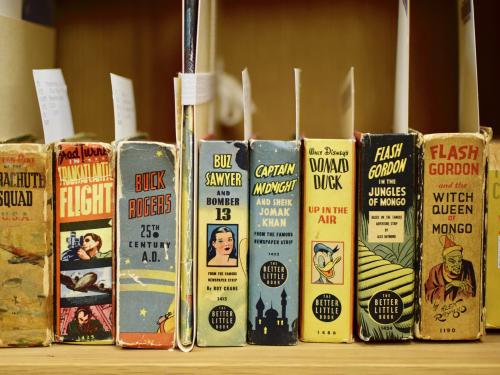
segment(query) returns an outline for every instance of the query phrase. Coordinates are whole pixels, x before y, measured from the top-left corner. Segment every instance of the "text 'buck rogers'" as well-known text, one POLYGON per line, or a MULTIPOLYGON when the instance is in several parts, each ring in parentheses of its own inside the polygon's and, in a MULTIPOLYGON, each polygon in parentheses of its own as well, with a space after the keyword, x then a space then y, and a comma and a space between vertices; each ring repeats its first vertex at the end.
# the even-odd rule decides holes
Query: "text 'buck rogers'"
MULTIPOLYGON (((128 218, 132 219, 151 216, 161 215, 170 213, 172 209, 171 200, 171 193, 163 193, 144 197, 129 199, 128 204, 128 218)), ((166 189, 165 181, 164 180, 166 172, 165 170, 160 170, 136 174, 134 179, 135 183, 135 192, 138 193, 162 190, 166 189)))

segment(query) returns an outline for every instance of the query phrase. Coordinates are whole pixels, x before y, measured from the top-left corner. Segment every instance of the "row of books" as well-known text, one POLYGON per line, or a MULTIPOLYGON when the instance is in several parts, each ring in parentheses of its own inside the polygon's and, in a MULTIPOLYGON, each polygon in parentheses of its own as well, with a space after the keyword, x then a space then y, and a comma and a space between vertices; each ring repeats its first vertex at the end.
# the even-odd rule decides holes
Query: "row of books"
MULTIPOLYGON (((364 340, 400 340, 413 338, 448 340, 478 339, 484 332, 484 254, 485 170, 490 133, 475 134, 399 135, 360 134, 357 144, 354 140, 305 139, 300 141, 201 141, 199 149, 197 247, 192 279, 197 287, 196 319, 197 343, 202 346, 257 344, 287 345, 296 343, 299 336, 303 341, 352 342, 355 304, 359 337, 364 340)), ((112 343, 133 347, 172 347, 180 316, 179 281, 183 276, 177 250, 182 229, 179 225, 178 178, 179 160, 174 146, 156 142, 124 141, 112 146, 103 143, 63 142, 49 146, 30 144, 0 144, 0 209, 1 329, 1 346, 47 345, 52 339, 53 307, 55 342, 112 343)), ((498 287, 498 214, 490 209, 488 239, 492 294, 498 287)), ((497 171, 489 174, 491 207, 499 204, 497 171)), ((491 297, 492 309, 487 312, 492 326, 499 326, 500 311, 491 297)), ((498 169, 498 147, 494 147, 489 165, 498 169)))
MULTIPOLYGON (((394 134, 359 134, 354 138, 354 74, 352 68, 337 101, 343 118, 334 121, 338 131, 331 139, 300 139, 300 78, 296 70, 296 138, 292 141, 251 140, 251 96, 248 74, 243 74, 243 113, 246 139, 239 141, 210 140, 214 122, 215 80, 213 58, 214 7, 212 1, 185 0, 183 73, 174 80, 176 103, 176 145, 130 139, 136 132, 132 83, 112 75, 116 143, 112 144, 75 140, 66 86, 60 71, 34 71, 34 78, 41 111, 46 145, 0 143, 0 283, 0 346, 35 346, 58 342, 81 343, 115 343, 127 347, 170 348, 176 345, 187 352, 195 346, 226 346, 246 344, 289 345, 302 341, 353 342, 354 324, 361 340, 373 341, 421 339, 448 340, 478 339, 484 332, 485 237, 488 232, 488 322, 498 328, 500 307, 494 297, 499 281, 497 200, 500 196, 495 173, 489 173, 490 189, 489 231, 485 231, 485 188, 489 130, 479 128, 477 89, 461 90, 460 134, 423 135, 408 130, 408 14, 405 1, 400 1, 394 134)), ((473 17, 462 17, 460 27, 473 34, 473 17)), ((475 78, 473 64, 460 76, 475 78)), ((490 168, 499 168, 494 156, 490 158, 490 168)))
MULTIPOLYGON (((375 135, 361 133, 357 139, 304 139, 302 143, 295 141, 249 141, 249 164, 243 162, 244 144, 204 141, 200 145, 198 236, 198 323, 197 345, 241 345, 245 342, 270 345, 292 345, 299 339, 309 342, 352 342, 354 314, 359 338, 366 341, 419 339, 440 340, 469 340, 481 338, 485 325, 484 294, 485 172, 490 131, 484 128, 481 133, 420 135, 416 133, 375 135), (246 214, 239 213, 246 205, 245 196, 249 196, 249 231, 246 237, 246 214), (248 328, 241 327, 238 341, 230 332, 245 320, 248 328), (243 307, 248 270, 248 308, 243 307), (248 172, 248 185, 243 182, 248 172)), ((497 266, 497 222, 490 218, 490 268, 497 266)), ((490 289, 494 291, 498 283, 498 269, 490 274, 490 289)), ((498 326, 498 314, 493 307, 488 316, 491 326, 498 326)))

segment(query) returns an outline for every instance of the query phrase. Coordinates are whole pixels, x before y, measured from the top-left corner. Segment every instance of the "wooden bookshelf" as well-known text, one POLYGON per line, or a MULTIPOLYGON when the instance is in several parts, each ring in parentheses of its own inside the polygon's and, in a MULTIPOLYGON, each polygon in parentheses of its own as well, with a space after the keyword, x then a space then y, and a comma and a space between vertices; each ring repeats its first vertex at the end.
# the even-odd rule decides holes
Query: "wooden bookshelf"
POLYGON ((311 344, 301 343, 297 346, 289 347, 248 346, 241 348, 196 348, 192 353, 183 353, 179 351, 141 350, 127 350, 110 346, 91 346, 55 345, 49 348, 29 348, 0 350, 0 374, 45 374, 68 373, 81 375, 112 374, 186 374, 190 373, 205 374, 307 374, 333 374, 368 373, 375 374, 402 373, 406 375, 412 373, 434 372, 444 373, 451 371, 459 373, 492 374, 500 374, 500 332, 488 334, 481 342, 412 342, 397 344, 368 344, 357 342, 353 344, 311 344))

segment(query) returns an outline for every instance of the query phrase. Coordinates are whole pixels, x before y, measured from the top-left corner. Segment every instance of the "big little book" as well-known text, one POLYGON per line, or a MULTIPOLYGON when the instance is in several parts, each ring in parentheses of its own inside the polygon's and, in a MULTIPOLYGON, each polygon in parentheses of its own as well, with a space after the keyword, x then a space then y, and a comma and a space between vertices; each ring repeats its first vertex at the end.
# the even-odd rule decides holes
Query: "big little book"
POLYGON ((412 134, 363 134, 360 140, 359 149, 358 242, 358 284, 357 288, 358 328, 360 338, 366 341, 374 341, 411 339, 414 313, 415 245, 415 204, 416 136, 412 134))
POLYGON ((500 286, 500 183, 500 144, 497 140, 489 144, 488 174, 487 179, 487 184, 488 198, 487 203, 488 207, 487 222, 487 243, 486 266, 486 293, 485 297, 486 309, 486 323, 488 328, 500 328, 500 300, 497 298, 500 286))
POLYGON ((434 340, 471 340, 480 338, 484 331, 483 296, 484 268, 484 213, 485 171, 488 135, 480 133, 424 134, 421 168, 419 185, 422 189, 420 207, 422 218, 419 246, 420 254, 419 312, 416 324, 416 334, 418 338, 434 340))
POLYGON ((135 141, 118 142, 116 149, 117 159, 117 226, 116 231, 117 253, 117 343, 123 347, 146 348, 174 348, 175 314, 177 241, 177 163, 175 146, 157 142, 135 141))
POLYGON ((52 158, 47 146, 35 144, 0 144, 0 315, 0 347, 47 346, 51 343, 53 328, 52 311, 52 177, 52 158))
POLYGON ((410 1, 399 0, 398 16, 394 103, 393 132, 384 134, 363 134, 359 136, 358 151, 358 195, 357 298, 358 334, 361 339, 367 341, 392 341, 412 339, 415 307, 415 292, 416 194, 416 158, 417 136, 409 131, 409 87, 410 1))
POLYGON ((113 228, 114 214, 114 170, 112 162, 113 152, 111 145, 103 143, 63 142, 54 144, 55 182, 55 337, 57 342, 90 344, 95 343, 113 343, 114 333, 114 293, 113 270, 114 248, 113 228))
POLYGON ((247 316, 247 290, 248 286, 247 271, 248 243, 248 172, 249 168, 248 145, 246 141, 200 141, 199 150, 198 228, 198 266, 197 345, 202 346, 240 346, 246 344, 247 316))
POLYGON ((353 273, 354 257, 355 181, 355 143, 353 139, 324 140, 320 139, 305 139, 303 168, 304 172, 303 232, 302 247, 301 339, 305 341, 318 341, 327 342, 337 341, 352 342, 352 299, 354 292, 353 273))
POLYGON ((249 265, 248 338, 248 343, 266 345, 293 345, 297 343, 298 329, 299 285, 298 263, 299 258, 300 182, 300 141, 272 141, 250 140, 250 222, 249 265))
POLYGON ((354 126, 354 68, 351 68, 342 86, 337 103, 342 116, 334 121, 336 126, 331 129, 332 139, 303 138, 303 199, 302 203, 301 278, 300 340, 310 342, 353 342, 354 285, 356 194, 356 150, 353 132, 354 126))
POLYGON ((418 338, 430 340, 477 340, 484 334, 485 321, 484 306, 484 261, 486 241, 485 234, 485 193, 488 144, 491 138, 491 128, 480 128, 475 33, 474 5, 472 0, 456 0, 458 52, 457 102, 458 133, 424 134, 421 152, 419 174, 419 286, 419 308, 416 318, 415 333, 418 338))

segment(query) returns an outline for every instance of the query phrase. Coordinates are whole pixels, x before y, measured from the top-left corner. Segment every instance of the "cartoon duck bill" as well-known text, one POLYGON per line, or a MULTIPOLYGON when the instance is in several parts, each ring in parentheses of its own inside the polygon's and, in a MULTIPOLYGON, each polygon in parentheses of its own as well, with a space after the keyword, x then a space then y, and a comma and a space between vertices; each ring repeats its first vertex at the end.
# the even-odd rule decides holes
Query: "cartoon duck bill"
POLYGON ((312 272, 312 280, 313 284, 343 284, 343 243, 339 242, 313 242, 312 250, 312 263, 313 267, 312 272))

